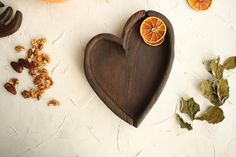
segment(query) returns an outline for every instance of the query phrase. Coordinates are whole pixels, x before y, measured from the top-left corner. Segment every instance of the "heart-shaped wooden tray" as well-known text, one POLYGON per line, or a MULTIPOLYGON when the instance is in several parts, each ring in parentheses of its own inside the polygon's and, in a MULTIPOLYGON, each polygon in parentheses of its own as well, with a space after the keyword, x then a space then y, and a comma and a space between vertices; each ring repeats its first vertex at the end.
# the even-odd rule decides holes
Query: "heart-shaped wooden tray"
POLYGON ((121 39, 111 34, 99 34, 90 40, 85 50, 84 67, 86 76, 93 89, 106 105, 119 117, 131 125, 138 127, 154 104, 161 93, 169 76, 174 58, 174 34, 172 25, 166 17, 159 13, 154 11, 147 11, 142 10, 132 15, 125 25, 121 39), (163 20, 167 27, 167 33, 164 41, 162 45, 155 47, 147 45, 143 40, 140 34, 140 26, 143 20, 150 16, 155 16, 163 20))

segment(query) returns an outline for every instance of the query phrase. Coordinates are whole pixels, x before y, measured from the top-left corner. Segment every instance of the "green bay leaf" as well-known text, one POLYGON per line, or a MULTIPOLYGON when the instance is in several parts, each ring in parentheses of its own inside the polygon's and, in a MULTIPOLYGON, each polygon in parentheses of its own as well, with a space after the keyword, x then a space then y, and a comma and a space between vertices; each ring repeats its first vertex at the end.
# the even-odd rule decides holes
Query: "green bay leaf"
POLYGON ((229 89, 228 80, 224 79, 221 79, 217 81, 217 92, 218 98, 221 102, 223 105, 225 102, 229 97, 229 89))
POLYGON ((220 122, 224 120, 225 117, 224 116, 223 110, 220 107, 216 106, 210 106, 201 116, 196 118, 198 120, 202 120, 202 121, 204 120, 208 122, 208 123, 215 124, 220 122))
POLYGON ((224 68, 228 70, 236 68, 236 56, 231 56, 233 57, 230 57, 225 60, 223 66, 226 67, 224 68))
POLYGON ((184 122, 184 120, 177 114, 176 113, 176 117, 181 127, 181 128, 185 128, 189 130, 192 130, 192 128, 191 124, 184 122))
POLYGON ((211 103, 217 106, 221 106, 222 104, 220 100, 218 98, 217 92, 217 88, 215 86, 214 82, 210 80, 207 80, 203 81, 200 85, 200 90, 203 96, 207 98, 211 103))
POLYGON ((180 104, 180 112, 187 114, 192 120, 194 119, 197 112, 201 110, 200 109, 199 104, 196 103, 193 98, 191 98, 187 100, 184 100, 182 97, 180 104))
POLYGON ((224 68, 224 66, 220 64, 220 58, 218 57, 217 59, 211 60, 209 65, 211 70, 211 73, 218 79, 219 79, 223 78, 224 68))

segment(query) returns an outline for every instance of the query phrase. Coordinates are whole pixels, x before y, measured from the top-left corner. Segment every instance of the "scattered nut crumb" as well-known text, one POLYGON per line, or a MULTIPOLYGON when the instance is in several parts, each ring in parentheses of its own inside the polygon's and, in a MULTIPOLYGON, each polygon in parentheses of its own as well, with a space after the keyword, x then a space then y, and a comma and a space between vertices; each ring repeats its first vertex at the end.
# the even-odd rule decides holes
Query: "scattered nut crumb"
POLYGON ((59 101, 54 99, 55 100, 51 100, 48 102, 48 106, 60 106, 60 102, 59 101))
POLYGON ((25 50, 26 49, 22 46, 18 45, 15 47, 16 52, 20 53, 21 52, 25 50))

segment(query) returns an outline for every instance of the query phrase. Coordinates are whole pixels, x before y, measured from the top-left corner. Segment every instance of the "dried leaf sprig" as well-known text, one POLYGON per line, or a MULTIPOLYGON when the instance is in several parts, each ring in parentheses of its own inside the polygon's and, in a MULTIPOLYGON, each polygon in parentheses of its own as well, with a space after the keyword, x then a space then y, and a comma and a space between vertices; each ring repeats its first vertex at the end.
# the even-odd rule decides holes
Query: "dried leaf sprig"
MULTIPOLYGON (((227 70, 231 70, 236 68, 236 56, 233 56, 226 59, 223 64, 224 65, 220 64, 220 59, 219 57, 215 59, 211 60, 209 60, 207 66, 208 70, 213 76, 213 78, 206 80, 202 81, 199 88, 203 96, 209 100, 213 105, 208 107, 208 108, 203 114, 198 117, 194 117, 200 110, 200 109, 199 105, 195 102, 193 98, 191 98, 187 100, 181 99, 180 106, 180 112, 186 114, 190 117, 192 121, 194 120, 198 120, 207 121, 208 123, 215 124, 220 122, 224 120, 224 113, 221 107, 229 97, 229 85, 228 80, 224 78, 224 71, 227 70)), ((177 120, 179 121, 181 128, 187 128, 188 130, 192 130, 192 125, 184 121, 178 113, 177 115, 177 120)))

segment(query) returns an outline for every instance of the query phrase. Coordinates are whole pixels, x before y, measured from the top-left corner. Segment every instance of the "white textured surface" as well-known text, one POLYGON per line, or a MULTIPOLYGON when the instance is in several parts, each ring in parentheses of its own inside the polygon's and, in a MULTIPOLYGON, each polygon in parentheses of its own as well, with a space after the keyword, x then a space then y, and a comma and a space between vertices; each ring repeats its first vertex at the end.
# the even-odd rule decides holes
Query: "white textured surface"
POLYGON ((2 0, 6 3, 24 12, 24 20, 21 29, 12 36, 0 39, 1 54, 0 65, 0 157, 153 157, 157 156, 164 157, 236 157, 236 72, 228 72, 231 86, 230 97, 223 107, 226 119, 218 125, 210 125, 205 122, 194 122, 194 128, 191 132, 180 128, 174 117, 175 109, 181 96, 195 97, 203 109, 209 105, 208 101, 201 96, 197 88, 200 81, 210 76, 201 62, 206 59, 220 55, 224 58, 236 54, 236 0, 213 0, 213 5, 208 11, 200 13, 192 10, 187 4, 185 0, 70 0, 64 4, 50 5, 41 3, 37 0, 2 0), (163 92, 156 104, 138 129, 129 126, 114 115, 95 94, 86 80, 83 70, 83 59, 84 49, 89 39, 95 35, 103 32, 112 33, 119 36, 128 17, 140 9, 153 9, 162 13, 168 17, 174 26, 176 38, 176 55, 171 75, 163 92), (49 90, 42 101, 24 100, 20 95, 12 96, 1 86, 12 77, 18 77, 22 83, 19 89, 27 88, 31 81, 26 72, 19 75, 10 68, 9 62, 23 56, 14 52, 14 45, 21 44, 29 47, 29 42, 32 38, 45 36, 50 41, 45 50, 54 58, 52 64, 48 67, 53 74, 55 86, 49 90), (47 107, 47 101, 51 98, 58 98, 61 102, 61 107, 47 107))

